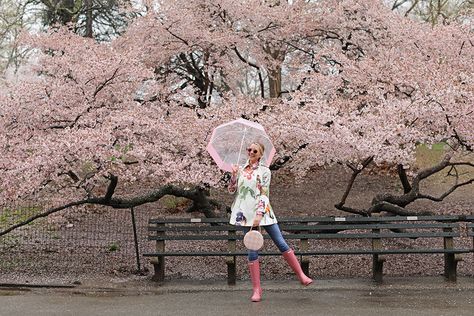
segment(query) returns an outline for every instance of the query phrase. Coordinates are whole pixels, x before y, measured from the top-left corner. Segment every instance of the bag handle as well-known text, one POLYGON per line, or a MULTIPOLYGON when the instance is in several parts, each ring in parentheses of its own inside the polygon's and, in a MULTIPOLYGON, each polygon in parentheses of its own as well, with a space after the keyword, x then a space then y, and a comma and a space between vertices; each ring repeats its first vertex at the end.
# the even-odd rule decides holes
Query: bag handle
POLYGON ((248 231, 251 231, 254 227, 258 227, 258 231, 261 233, 262 232, 261 227, 260 225, 256 226, 251 226, 250 230, 248 231))

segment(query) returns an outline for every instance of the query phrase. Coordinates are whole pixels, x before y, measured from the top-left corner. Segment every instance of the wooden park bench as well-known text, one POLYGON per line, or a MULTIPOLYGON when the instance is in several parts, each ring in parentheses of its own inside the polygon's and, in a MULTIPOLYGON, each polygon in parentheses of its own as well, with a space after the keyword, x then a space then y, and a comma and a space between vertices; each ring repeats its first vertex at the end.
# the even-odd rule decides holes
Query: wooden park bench
MULTIPOLYGON (((347 216, 343 217, 278 218, 279 224, 284 236, 287 241, 298 240, 295 254, 300 257, 300 262, 305 273, 309 276, 309 258, 313 256, 334 255, 369 255, 373 257, 372 264, 373 279, 378 282, 382 282, 383 264, 387 259, 387 255, 420 254, 444 254, 444 275, 447 280, 456 281, 457 262, 461 260, 460 254, 472 252, 472 249, 455 248, 454 237, 460 237, 459 222, 460 218, 456 216, 409 216, 373 217, 347 216), (318 245, 318 240, 366 240, 366 246, 341 249, 314 249, 313 245, 318 245), (424 238, 441 239, 443 246, 408 247, 389 245, 389 240, 418 240, 424 238)), ((248 255, 245 249, 237 250, 237 241, 243 240, 243 233, 238 227, 228 224, 228 219, 218 218, 159 218, 148 220, 149 240, 155 241, 156 247, 154 252, 142 254, 147 257, 153 257, 154 275, 152 280, 160 282, 165 279, 165 257, 187 256, 200 257, 210 256, 223 257, 227 263, 228 279, 228 285, 234 285, 236 281, 236 257, 248 255), (188 243, 187 251, 172 251, 165 248, 167 241, 176 241, 188 243), (212 250, 197 250, 189 245, 191 241, 200 241, 200 245, 209 242, 213 242, 212 250), (216 242, 221 247, 216 247, 216 242)), ((281 255, 280 251, 269 251, 264 249, 258 253, 262 256, 272 256, 281 255)), ((270 238, 262 229, 265 239, 270 238)))

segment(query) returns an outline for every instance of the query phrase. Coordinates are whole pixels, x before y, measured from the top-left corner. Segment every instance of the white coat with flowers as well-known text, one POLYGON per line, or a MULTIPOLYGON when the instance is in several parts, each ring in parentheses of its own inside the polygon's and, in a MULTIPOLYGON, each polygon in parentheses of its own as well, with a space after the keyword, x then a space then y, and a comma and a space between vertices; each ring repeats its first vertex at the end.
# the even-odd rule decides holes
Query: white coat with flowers
POLYGON ((260 163, 253 169, 248 160, 247 163, 239 168, 237 175, 232 177, 227 190, 231 193, 237 193, 231 208, 231 213, 230 224, 241 226, 252 226, 255 217, 258 213, 263 215, 260 226, 271 225, 277 223, 273 210, 269 201, 269 190, 271 178, 271 173, 268 167, 260 163))

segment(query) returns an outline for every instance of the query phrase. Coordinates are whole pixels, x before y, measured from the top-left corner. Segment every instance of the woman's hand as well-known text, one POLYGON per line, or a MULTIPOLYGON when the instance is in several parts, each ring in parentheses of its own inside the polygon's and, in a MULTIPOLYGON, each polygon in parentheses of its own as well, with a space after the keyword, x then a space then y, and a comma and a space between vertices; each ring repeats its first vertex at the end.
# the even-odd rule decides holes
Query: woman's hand
POLYGON ((239 168, 239 166, 235 164, 232 164, 232 176, 236 176, 238 172, 239 168))
POLYGON ((263 215, 259 214, 255 216, 252 227, 257 227, 259 226, 261 221, 263 217, 263 215))

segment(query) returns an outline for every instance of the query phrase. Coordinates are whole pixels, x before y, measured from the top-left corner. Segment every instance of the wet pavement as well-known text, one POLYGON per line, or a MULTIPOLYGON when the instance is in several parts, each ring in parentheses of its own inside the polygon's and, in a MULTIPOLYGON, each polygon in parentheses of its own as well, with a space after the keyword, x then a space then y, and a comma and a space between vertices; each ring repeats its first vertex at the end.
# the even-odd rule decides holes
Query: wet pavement
POLYGON ((457 283, 448 283, 440 278, 410 278, 392 279, 385 281, 383 285, 375 285, 369 280, 348 279, 344 280, 320 280, 308 287, 302 287, 295 281, 286 282, 269 281, 264 283, 264 294, 262 302, 255 303, 249 302, 250 286, 246 281, 241 281, 235 286, 228 286, 220 282, 201 282, 171 281, 159 286, 148 280, 142 280, 109 284, 87 282, 74 288, 46 288, 0 286, 0 315, 194 315, 368 315, 470 315, 474 315, 474 277, 460 278, 457 283))

